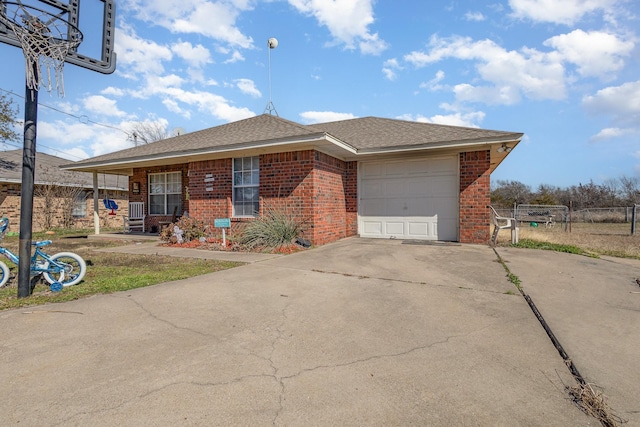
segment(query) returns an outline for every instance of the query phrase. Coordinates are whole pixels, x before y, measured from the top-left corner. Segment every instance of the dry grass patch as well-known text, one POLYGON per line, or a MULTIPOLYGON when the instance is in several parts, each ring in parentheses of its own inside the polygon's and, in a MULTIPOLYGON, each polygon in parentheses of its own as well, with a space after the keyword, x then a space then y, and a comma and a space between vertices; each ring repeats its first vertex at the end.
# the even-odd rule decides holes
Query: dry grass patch
POLYGON ((574 402, 582 411, 598 420, 605 427, 616 427, 627 422, 619 417, 614 415, 606 400, 606 396, 599 390, 595 389, 593 385, 586 383, 576 385, 568 388, 570 396, 573 398, 574 402))
MULTIPOLYGON (((529 240, 554 244, 575 246, 593 254, 640 259, 640 234, 630 236, 631 224, 600 224, 578 223, 572 225, 571 232, 565 231, 559 224, 552 228, 541 227, 531 227, 527 224, 521 224, 519 231, 519 240, 529 240)), ((498 244, 503 245, 510 244, 510 230, 501 230, 498 239, 498 244)))

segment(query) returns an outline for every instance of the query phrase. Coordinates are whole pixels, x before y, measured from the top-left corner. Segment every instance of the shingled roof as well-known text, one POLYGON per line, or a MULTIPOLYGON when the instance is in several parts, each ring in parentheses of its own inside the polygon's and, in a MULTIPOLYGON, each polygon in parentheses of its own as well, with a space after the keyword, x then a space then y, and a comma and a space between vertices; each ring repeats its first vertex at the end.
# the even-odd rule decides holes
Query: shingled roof
MULTIPOLYGON (((55 183, 62 186, 89 188, 93 188, 93 178, 92 174, 84 172, 73 172, 61 170, 60 166, 64 164, 68 164, 69 160, 43 153, 36 153, 36 159, 35 184, 48 184, 55 183)), ((9 183, 22 183, 23 149, 16 149, 16 150, 4 151, 0 152, 0 182, 9 183)), ((99 177, 99 185, 100 189, 119 190, 128 191, 128 178, 107 174, 99 177)))
POLYGON ((519 133, 450 126, 372 117, 361 118, 311 125, 302 125, 270 114, 263 114, 254 117, 107 154, 63 166, 64 169, 88 170, 92 168, 106 170, 107 166, 115 171, 119 166, 150 164, 154 162, 177 163, 204 156, 220 156, 228 152, 277 146, 284 150, 292 150, 310 146, 324 147, 340 157, 353 159, 360 155, 380 153, 390 151, 408 151, 435 148, 462 148, 467 146, 519 141, 524 134, 519 133))
POLYGON ((437 145, 459 144, 485 142, 511 141, 523 137, 522 133, 498 131, 407 121, 373 117, 360 118, 312 125, 307 126, 308 129, 313 129, 319 132, 326 132, 346 142, 357 149, 358 153, 373 152, 380 149, 437 145))

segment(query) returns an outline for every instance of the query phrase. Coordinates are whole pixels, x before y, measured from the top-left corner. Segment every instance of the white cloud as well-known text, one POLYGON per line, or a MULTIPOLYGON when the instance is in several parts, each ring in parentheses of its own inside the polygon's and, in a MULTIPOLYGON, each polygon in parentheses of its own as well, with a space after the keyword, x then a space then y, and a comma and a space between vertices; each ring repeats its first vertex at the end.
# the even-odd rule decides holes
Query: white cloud
POLYGON ((100 93, 104 95, 108 95, 120 97, 124 95, 125 95, 125 91, 120 88, 117 88, 110 86, 100 91, 100 93))
POLYGON ((234 50, 230 58, 224 61, 225 64, 235 63, 238 62, 243 61, 245 60, 244 56, 239 52, 240 51, 234 50))
POLYGON ((308 111, 300 114, 303 120, 303 122, 307 124, 322 123, 345 120, 353 119, 357 117, 350 113, 343 113, 327 111, 322 112, 320 111, 308 111))
POLYGON ((58 120, 53 122, 41 121, 38 125, 38 136, 49 141, 48 144, 57 147, 54 154, 65 158, 69 158, 75 161, 79 158, 84 158, 95 156, 130 147, 130 143, 127 140, 127 136, 124 132, 98 125, 89 123, 70 122, 58 120), (86 145, 86 141, 92 141, 91 146, 91 152, 87 154, 86 145))
POLYGON ((637 130, 626 128, 603 128, 599 133, 595 135, 590 138, 590 142, 595 142, 595 143, 616 138, 622 137, 630 135, 637 133, 637 130))
POLYGON ((253 48, 253 39, 245 35, 235 26, 240 10, 233 5, 222 2, 212 2, 200 1, 198 2, 193 2, 193 8, 169 24, 169 28, 175 32, 194 33, 213 38, 231 45, 243 48, 253 48))
POLYGON ((455 112, 451 114, 439 114, 428 117, 421 115, 415 115, 407 114, 396 117, 402 120, 414 121, 424 123, 429 123, 463 127, 480 128, 479 124, 485 119, 485 113, 481 111, 476 111, 474 112, 455 112))
POLYGON ((564 0, 560 1, 556 0, 509 0, 509 4, 512 9, 512 16, 516 18, 525 19, 529 19, 536 22, 547 22, 559 24, 573 25, 585 16, 599 11, 606 13, 612 6, 616 4, 616 0, 564 0))
POLYGON ((640 135, 640 80, 626 83, 619 86, 609 87, 600 90, 594 95, 584 97, 582 101, 583 105, 588 112, 593 114, 610 116, 614 125, 602 130, 591 138, 592 141, 601 141, 607 139, 631 135, 640 135))
POLYGON ((335 42, 344 44, 347 49, 354 49, 359 48, 363 54, 377 55, 388 48, 388 44, 375 33, 370 33, 369 26, 374 23, 373 0, 343 0, 339 1, 327 0, 289 0, 290 4, 303 14, 314 16, 320 24, 326 26, 333 37, 335 42))
POLYGON ((166 107, 168 111, 172 112, 181 116, 188 120, 191 118, 191 112, 187 109, 182 109, 178 103, 174 100, 169 98, 164 98, 162 104, 166 107))
POLYGON ((178 42, 180 43, 175 43, 171 46, 171 50, 178 56, 182 58, 190 65, 194 67, 199 67, 212 62, 210 51, 203 46, 199 44, 195 46, 188 42, 178 42))
POLYGON ((133 78, 140 73, 145 74, 149 73, 158 74, 164 71, 163 61, 168 61, 172 59, 172 53, 170 49, 166 47, 149 40, 145 40, 139 37, 131 30, 124 28, 120 28, 116 31, 115 44, 115 49, 118 54, 118 71, 127 77, 133 78), (122 68, 126 69, 123 72, 122 68))
POLYGON ((403 70, 396 58, 393 58, 388 60, 384 61, 382 70, 384 74, 387 79, 392 81, 396 79, 397 77, 396 71, 403 70))
POLYGON ((598 114, 610 116, 612 121, 615 126, 605 128, 589 139, 593 142, 598 142, 614 138, 618 138, 633 135, 640 135, 640 80, 636 81, 622 84, 624 85, 608 87, 600 90, 594 95, 586 96, 582 99, 582 103, 586 110, 593 114, 598 114))
POLYGON ((581 76, 594 76, 604 78, 613 78, 612 73, 623 68, 624 64, 623 58, 630 55, 634 47, 634 42, 622 40, 613 34, 597 31, 586 32, 578 29, 568 34, 557 35, 547 40, 542 44, 555 48, 563 59, 576 65, 581 76))
POLYGON ((183 0, 179 1, 167 0, 129 0, 122 5, 139 19, 164 27, 175 33, 191 33, 209 37, 230 45, 245 48, 253 48, 253 39, 242 33, 235 24, 240 12, 252 9, 254 1, 243 0, 225 1, 183 0))
POLYGON ((121 117, 126 115, 126 113, 118 109, 116 101, 105 97, 100 95, 92 95, 94 96, 89 96, 82 101, 85 109, 91 112, 98 114, 102 116, 106 116, 121 117))
POLYGON ((435 91, 440 90, 444 87, 439 83, 445 78, 445 72, 442 70, 438 70, 435 75, 434 78, 426 82, 422 83, 418 86, 423 89, 427 89, 430 91, 435 91))
POLYGON ((456 86, 454 91, 460 100, 509 105, 519 102, 521 95, 537 100, 548 99, 557 100, 564 99, 566 95, 564 76, 564 68, 557 54, 540 52, 534 49, 524 48, 519 51, 508 51, 491 40, 474 41, 468 37, 455 36, 450 38, 431 37, 428 52, 415 51, 404 56, 404 60, 419 68, 450 58, 476 62, 476 68, 480 76, 490 85, 476 86, 467 83, 456 86))
POLYGON ((208 113, 218 119, 230 122, 239 120, 255 116, 255 113, 246 108, 241 108, 233 106, 228 100, 221 96, 212 93, 199 91, 186 91, 179 88, 168 88, 163 91, 165 97, 176 103, 182 103, 196 108, 200 111, 208 113))
POLYGON ((486 19, 484 15, 480 12, 474 12, 468 11, 465 15, 465 19, 468 21, 473 21, 478 22, 483 21, 486 19))
POLYGON ((618 86, 609 87, 599 90, 595 95, 583 97, 583 106, 592 114, 599 114, 613 116, 615 123, 631 124, 640 125, 640 80, 633 82, 628 82, 618 86))
POLYGON ((259 98, 262 97, 261 92, 257 89, 253 80, 242 78, 244 79, 239 79, 233 80, 242 93, 247 94, 255 98, 259 98))

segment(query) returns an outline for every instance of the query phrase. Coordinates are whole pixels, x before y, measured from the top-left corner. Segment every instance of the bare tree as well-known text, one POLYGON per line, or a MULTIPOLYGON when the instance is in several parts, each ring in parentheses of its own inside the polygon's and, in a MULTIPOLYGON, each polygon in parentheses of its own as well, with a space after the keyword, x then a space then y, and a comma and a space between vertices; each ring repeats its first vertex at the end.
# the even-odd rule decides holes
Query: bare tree
POLYGON ((132 126, 130 134, 132 135, 135 146, 145 144, 147 144, 167 138, 171 136, 167 129, 167 123, 163 120, 159 120, 155 121, 149 121, 137 122, 132 126))
POLYGON ((628 177, 623 175, 619 180, 620 188, 620 196, 624 205, 630 205, 640 203, 640 178, 636 177, 628 177))
POLYGON ((41 170, 40 181, 34 188, 34 196, 37 200, 37 207, 34 211, 34 218, 43 229, 50 229, 56 227, 70 228, 74 222, 73 210, 75 202, 84 202, 84 188, 78 186, 66 185, 61 185, 55 177, 55 174, 46 167, 40 166, 41 170))
POLYGON ((529 202, 532 196, 530 187, 518 181, 498 180, 496 183, 495 187, 491 192, 491 204, 499 207, 508 208, 512 207, 514 203, 520 204, 529 202))

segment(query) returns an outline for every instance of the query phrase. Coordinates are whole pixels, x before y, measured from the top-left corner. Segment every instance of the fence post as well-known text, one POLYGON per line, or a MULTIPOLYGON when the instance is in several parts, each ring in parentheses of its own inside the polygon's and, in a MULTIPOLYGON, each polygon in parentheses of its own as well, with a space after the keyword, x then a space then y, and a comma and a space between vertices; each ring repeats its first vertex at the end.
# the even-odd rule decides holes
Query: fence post
POLYGON ((636 230, 637 212, 638 205, 636 204, 634 204, 632 213, 631 230, 631 235, 635 235, 636 230))
POLYGON ((573 202, 574 201, 570 200, 569 209, 569 216, 568 221, 569 219, 568 230, 570 234, 572 230, 572 222, 573 206, 573 202))

